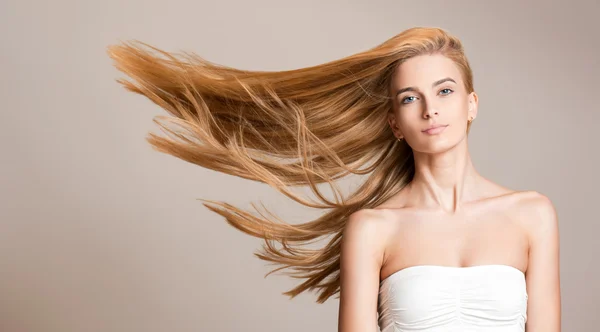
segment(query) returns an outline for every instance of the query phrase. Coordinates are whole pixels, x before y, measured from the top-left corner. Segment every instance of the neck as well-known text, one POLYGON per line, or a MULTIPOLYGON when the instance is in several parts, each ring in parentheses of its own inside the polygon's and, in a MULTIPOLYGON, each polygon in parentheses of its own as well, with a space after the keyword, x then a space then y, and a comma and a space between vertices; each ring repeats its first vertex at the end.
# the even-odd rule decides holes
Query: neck
POLYGON ((412 205, 428 208, 440 208, 447 212, 454 213, 461 209, 463 203, 475 198, 477 186, 480 182, 480 177, 473 165, 469 154, 466 139, 452 149, 438 154, 433 154, 414 152, 415 168, 415 175, 409 186, 409 196, 412 205))

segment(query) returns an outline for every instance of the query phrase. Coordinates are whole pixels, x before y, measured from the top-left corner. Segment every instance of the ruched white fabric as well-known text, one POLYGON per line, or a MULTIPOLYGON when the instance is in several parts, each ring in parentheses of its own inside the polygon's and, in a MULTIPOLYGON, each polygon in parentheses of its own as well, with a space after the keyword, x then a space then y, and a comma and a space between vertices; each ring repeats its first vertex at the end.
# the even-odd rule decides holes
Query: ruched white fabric
POLYGON ((525 276, 521 270, 508 265, 483 265, 464 267, 429 265, 417 265, 400 270, 381 281, 379 289, 378 308, 378 324, 381 332, 402 332, 407 331, 430 332, 468 332, 524 332, 527 319, 527 296, 525 276))

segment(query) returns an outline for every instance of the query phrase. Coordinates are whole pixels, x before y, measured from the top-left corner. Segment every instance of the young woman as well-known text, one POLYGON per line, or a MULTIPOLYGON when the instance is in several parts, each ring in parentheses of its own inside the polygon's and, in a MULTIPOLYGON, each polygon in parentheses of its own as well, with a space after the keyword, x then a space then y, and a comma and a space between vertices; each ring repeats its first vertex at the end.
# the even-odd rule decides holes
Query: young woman
POLYGON ((204 205, 225 218, 233 227, 266 241, 258 257, 281 266, 274 270, 292 269, 291 275, 306 280, 285 294, 293 297, 307 290, 317 290, 319 304, 339 293, 339 332, 392 331, 453 331, 560 332, 559 240, 557 214, 549 198, 535 191, 512 191, 485 178, 476 171, 469 156, 467 135, 478 112, 478 97, 474 91, 472 72, 460 41, 443 29, 419 27, 408 29, 372 49, 314 67, 275 72, 241 70, 211 63, 194 54, 171 54, 137 41, 108 48, 117 68, 134 80, 119 80, 128 90, 147 96, 171 115, 156 118, 166 136, 149 135, 148 141, 158 150, 203 167, 268 184, 303 205, 327 210, 319 219, 292 225, 258 210, 258 214, 247 212, 225 203, 204 200, 204 205), (365 182, 346 198, 335 185, 335 180, 349 174, 369 174, 365 182), (310 201, 292 192, 291 187, 308 184, 318 199, 310 201), (321 249, 309 249, 302 246, 321 238, 329 240, 321 249), (324 194, 318 184, 329 184, 333 191, 333 198, 324 194))

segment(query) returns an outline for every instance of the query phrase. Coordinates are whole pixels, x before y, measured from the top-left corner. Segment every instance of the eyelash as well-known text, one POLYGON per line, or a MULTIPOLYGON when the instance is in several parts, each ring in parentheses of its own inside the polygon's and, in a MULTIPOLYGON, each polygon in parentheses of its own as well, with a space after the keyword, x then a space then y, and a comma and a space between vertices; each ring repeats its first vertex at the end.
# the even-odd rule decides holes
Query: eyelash
MULTIPOLYGON (((440 92, 445 90, 449 90, 450 92, 444 95, 448 95, 452 93, 453 92, 455 92, 451 89, 447 88, 440 90, 440 92)), ((408 98, 413 97, 415 96, 411 96, 403 98, 401 102, 402 104, 406 104, 405 101, 408 98)))

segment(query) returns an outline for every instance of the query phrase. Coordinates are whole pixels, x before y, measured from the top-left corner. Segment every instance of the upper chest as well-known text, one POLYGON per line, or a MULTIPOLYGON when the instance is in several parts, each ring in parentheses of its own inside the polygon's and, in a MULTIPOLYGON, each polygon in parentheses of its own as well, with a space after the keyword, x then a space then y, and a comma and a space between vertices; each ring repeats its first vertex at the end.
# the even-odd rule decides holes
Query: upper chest
POLYGON ((526 235, 518 220, 512 216, 504 213, 491 211, 484 214, 471 214, 446 215, 439 213, 410 213, 399 217, 398 221, 388 223, 388 234, 393 234, 399 242, 415 244, 433 242, 439 244, 460 243, 464 245, 493 241, 513 239, 518 240, 526 235))
POLYGON ((476 208, 452 215, 439 212, 413 211, 399 211, 395 213, 388 214, 388 220, 385 226, 386 239, 386 259, 392 263, 392 271, 407 266, 422 264, 469 265, 492 263, 503 263, 515 265, 522 268, 526 266, 528 247, 528 237, 517 214, 513 213, 501 206, 484 207, 476 208))

